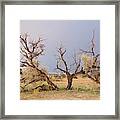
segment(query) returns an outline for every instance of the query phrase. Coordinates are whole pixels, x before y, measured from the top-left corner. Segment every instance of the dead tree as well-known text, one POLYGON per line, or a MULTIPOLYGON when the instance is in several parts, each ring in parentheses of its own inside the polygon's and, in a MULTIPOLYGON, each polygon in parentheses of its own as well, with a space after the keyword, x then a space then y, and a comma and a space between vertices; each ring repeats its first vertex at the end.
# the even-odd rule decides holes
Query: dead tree
POLYGON ((100 60, 98 60, 98 59, 100 55, 101 54, 96 54, 95 51, 95 43, 94 39, 95 35, 95 31, 93 31, 93 34, 91 42, 91 46, 90 50, 86 51, 87 50, 80 49, 81 55, 82 53, 91 55, 92 61, 93 61, 92 64, 89 68, 89 69, 86 73, 88 76, 90 78, 95 81, 95 82, 100 83, 100 69, 99 71, 100 65, 100 60), (95 71, 97 72, 95 74, 92 72, 96 70, 94 69, 99 69, 95 71), (99 62, 99 65, 96 64, 99 62))
POLYGON ((64 55, 65 57, 66 50, 67 49, 65 49, 61 46, 62 47, 58 48, 58 54, 57 65, 57 69, 61 71, 66 74, 68 83, 66 89, 69 90, 70 90, 72 86, 73 78, 76 77, 76 73, 77 75, 80 71, 80 63, 81 61, 79 56, 78 60, 76 54, 75 53, 73 58, 74 62, 74 63, 70 65, 69 64, 69 68, 68 65, 67 60, 66 62, 64 55), (71 71, 71 67, 73 67, 74 65, 75 69, 74 71, 71 71), (63 66, 61 68, 60 64, 61 62, 63 66))
POLYGON ((40 37, 37 41, 28 41, 28 36, 26 33, 25 35, 21 36, 23 35, 20 35, 20 51, 22 58, 20 61, 21 66, 26 66, 26 67, 28 66, 33 68, 37 70, 40 74, 45 76, 46 78, 47 83, 54 89, 58 89, 57 85, 56 85, 53 83, 51 81, 48 76, 44 71, 40 69, 36 63, 38 62, 37 59, 39 56, 43 55, 44 51, 44 47, 45 47, 43 43, 43 41, 40 37))

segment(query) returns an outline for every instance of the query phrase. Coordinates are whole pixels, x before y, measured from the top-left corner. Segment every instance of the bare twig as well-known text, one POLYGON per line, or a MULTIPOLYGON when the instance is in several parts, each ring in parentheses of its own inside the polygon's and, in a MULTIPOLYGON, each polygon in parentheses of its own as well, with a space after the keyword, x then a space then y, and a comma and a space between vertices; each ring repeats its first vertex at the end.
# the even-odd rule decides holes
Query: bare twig
POLYGON ((25 59, 26 57, 25 61, 22 60, 20 61, 22 65, 23 64, 25 67, 26 65, 36 69, 38 72, 39 70, 39 73, 45 76, 47 80, 47 83, 53 87, 54 89, 58 89, 58 88, 55 84, 51 82, 47 74, 40 69, 38 67, 34 62, 35 61, 37 61, 37 59, 35 59, 41 55, 43 55, 44 49, 44 44, 42 43, 43 41, 40 37, 39 40, 35 42, 28 42, 28 35, 26 34, 23 36, 20 35, 21 50, 20 52, 24 57, 25 59))

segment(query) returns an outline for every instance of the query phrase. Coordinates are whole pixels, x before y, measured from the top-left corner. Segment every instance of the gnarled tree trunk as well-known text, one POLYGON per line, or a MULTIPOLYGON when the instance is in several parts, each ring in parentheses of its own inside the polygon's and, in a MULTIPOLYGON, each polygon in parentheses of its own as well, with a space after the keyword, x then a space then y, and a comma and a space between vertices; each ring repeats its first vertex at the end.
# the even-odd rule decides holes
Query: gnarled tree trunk
POLYGON ((71 75, 67 75, 68 85, 67 83, 67 88, 65 89, 70 90, 72 86, 73 76, 71 75))
POLYGON ((59 54, 59 57, 57 63, 57 69, 61 71, 66 74, 67 78, 67 82, 68 82, 66 89, 69 90, 71 89, 72 85, 73 77, 80 72, 80 65, 81 61, 80 57, 78 57, 77 58, 76 53, 73 58, 74 59, 74 63, 70 65, 70 67, 68 67, 68 64, 64 57, 65 52, 66 54, 66 49, 64 50, 61 46, 58 50, 59 54), (70 68, 72 66, 74 66, 75 64, 75 69, 72 74, 70 71, 70 68), (61 68, 59 64, 61 61, 64 66, 64 68, 61 68))
POLYGON ((46 78, 48 80, 46 80, 49 85, 55 90, 58 90, 60 88, 56 87, 58 86, 54 84, 50 79, 46 73, 42 71, 38 68, 35 66, 33 67, 41 73, 39 74, 43 74, 46 78))

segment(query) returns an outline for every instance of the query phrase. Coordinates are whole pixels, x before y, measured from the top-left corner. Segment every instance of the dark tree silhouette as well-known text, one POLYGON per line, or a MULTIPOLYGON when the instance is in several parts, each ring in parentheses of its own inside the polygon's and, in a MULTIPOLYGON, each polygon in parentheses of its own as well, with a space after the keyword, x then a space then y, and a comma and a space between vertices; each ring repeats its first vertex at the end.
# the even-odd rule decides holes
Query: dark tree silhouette
POLYGON ((89 54, 93 57, 91 57, 93 60, 91 67, 89 67, 89 69, 86 73, 88 77, 95 81, 95 82, 100 83, 100 61, 98 58, 99 58, 100 54, 96 54, 95 51, 95 40, 94 42, 95 36, 95 31, 93 31, 93 34, 91 42, 91 46, 90 50, 86 51, 87 50, 80 49, 80 52, 85 54, 89 54), (95 71, 94 73, 92 72, 95 71), (97 64, 98 62, 99 64, 97 64))
POLYGON ((57 65, 57 69, 61 71, 66 74, 68 83, 66 89, 69 90, 71 89, 72 85, 73 78, 77 75, 76 74, 80 73, 80 65, 81 61, 79 56, 78 58, 75 53, 73 58, 74 62, 73 64, 72 62, 72 64, 68 66, 67 60, 66 62, 64 55, 65 57, 66 50, 67 49, 65 49, 61 46, 62 47, 58 48, 58 54, 57 65), (75 70, 73 71, 71 71, 70 67, 73 66, 75 67, 75 70), (62 63, 63 67, 60 66, 60 63, 62 63))
MULTIPOLYGON (((44 48, 45 46, 42 39, 40 37, 38 40, 34 41, 28 41, 28 34, 23 34, 25 35, 20 35, 20 52, 22 57, 21 57, 22 59, 20 61, 21 67, 25 66, 26 67, 28 66, 34 68, 38 71, 40 71, 38 72, 46 77, 46 79, 47 83, 54 89, 58 89, 57 85, 56 85, 52 82, 51 81, 48 76, 43 70, 39 68, 37 62, 38 64, 37 58, 42 55, 43 55, 44 51, 44 48)), ((33 81, 34 83, 34 80, 33 81)))

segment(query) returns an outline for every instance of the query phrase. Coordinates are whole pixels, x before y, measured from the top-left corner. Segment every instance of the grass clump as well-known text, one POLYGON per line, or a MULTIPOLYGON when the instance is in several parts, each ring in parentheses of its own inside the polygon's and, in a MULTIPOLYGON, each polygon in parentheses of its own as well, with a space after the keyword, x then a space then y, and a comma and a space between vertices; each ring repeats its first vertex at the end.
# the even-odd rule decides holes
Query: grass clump
POLYGON ((100 89, 99 88, 95 88, 91 87, 91 88, 87 86, 79 86, 77 90, 79 92, 85 93, 98 94, 100 93, 100 89))

